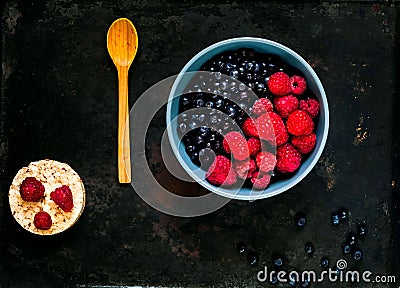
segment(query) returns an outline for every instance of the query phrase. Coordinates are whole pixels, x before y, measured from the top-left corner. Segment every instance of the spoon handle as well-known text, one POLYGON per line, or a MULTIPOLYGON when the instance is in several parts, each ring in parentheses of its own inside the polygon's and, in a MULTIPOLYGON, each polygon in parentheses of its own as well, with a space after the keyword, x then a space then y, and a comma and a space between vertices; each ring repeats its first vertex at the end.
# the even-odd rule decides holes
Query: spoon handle
POLYGON ((128 97, 128 71, 129 67, 125 66, 120 66, 118 69, 119 91, 119 101, 118 142, 118 177, 120 183, 131 183, 131 171, 130 150, 129 127, 129 120, 128 97))

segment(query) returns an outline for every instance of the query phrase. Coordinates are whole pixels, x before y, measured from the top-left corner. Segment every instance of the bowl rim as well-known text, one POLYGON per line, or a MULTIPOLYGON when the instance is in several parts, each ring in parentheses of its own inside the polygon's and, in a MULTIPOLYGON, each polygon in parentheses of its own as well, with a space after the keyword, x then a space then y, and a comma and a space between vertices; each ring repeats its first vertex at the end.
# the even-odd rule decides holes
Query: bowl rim
POLYGON ((203 49, 193 56, 180 71, 171 88, 168 98, 166 116, 167 132, 171 147, 179 163, 190 176, 198 183, 208 190, 221 196, 232 199, 252 201, 272 197, 282 193, 292 188, 305 178, 311 171, 319 160, 325 147, 327 141, 329 129, 329 106, 324 88, 319 78, 313 68, 295 51, 277 42, 267 39, 256 37, 236 37, 217 42, 203 49), (220 46, 244 41, 245 42, 256 42, 276 47, 295 57, 304 67, 310 74, 314 80, 322 98, 322 104, 324 108, 324 114, 319 116, 324 118, 324 125, 322 128, 323 134, 322 132, 321 144, 315 156, 303 172, 297 176, 294 180, 268 193, 264 193, 268 188, 249 195, 232 194, 219 190, 220 187, 214 186, 203 179, 199 179, 187 165, 178 150, 179 144, 175 143, 172 128, 170 124, 172 105, 172 101, 174 97, 174 93, 185 72, 203 55, 220 46))

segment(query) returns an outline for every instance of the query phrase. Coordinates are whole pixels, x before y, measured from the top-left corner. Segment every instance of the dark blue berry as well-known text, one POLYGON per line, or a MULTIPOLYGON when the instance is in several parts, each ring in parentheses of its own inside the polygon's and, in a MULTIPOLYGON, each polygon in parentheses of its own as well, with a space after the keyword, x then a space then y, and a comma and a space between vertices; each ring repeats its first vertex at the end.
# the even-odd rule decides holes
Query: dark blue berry
POLYGON ((353 250, 352 257, 355 260, 353 261, 357 261, 357 262, 362 260, 363 256, 363 253, 361 249, 360 248, 356 248, 353 250))
POLYGON ((278 284, 278 279, 276 275, 273 275, 269 277, 269 283, 274 286, 278 284))
POLYGON ((352 251, 352 246, 347 242, 346 242, 342 244, 342 251, 344 255, 347 255, 351 253, 352 251))
POLYGON ((343 222, 347 220, 348 220, 349 215, 349 211, 346 208, 342 207, 341 207, 338 212, 340 219, 341 222, 343 222))
POLYGON ((350 246, 354 246, 357 245, 358 241, 357 235, 355 233, 351 232, 347 235, 346 241, 347 239, 347 244, 348 242, 350 246))
POLYGON ((243 255, 245 254, 247 250, 247 246, 245 242, 243 241, 239 241, 236 245, 236 247, 238 254, 243 255))
POLYGON ((325 269, 329 267, 330 263, 329 259, 327 257, 323 257, 322 259, 321 257, 320 266, 325 269))
POLYGON ((257 265, 259 261, 259 257, 258 253, 254 251, 250 251, 247 255, 247 260, 249 264, 249 265, 253 267, 257 265))
POLYGON ((192 162, 196 165, 200 165, 199 156, 199 152, 195 151, 197 152, 194 152, 191 154, 189 156, 192 162))
POLYGON ((301 212, 300 212, 296 214, 295 218, 295 222, 296 226, 302 228, 306 225, 307 221, 307 218, 305 214, 301 212))
POLYGON ((189 154, 191 154, 197 151, 198 150, 196 146, 194 145, 189 145, 185 147, 186 152, 189 154))
POLYGON ((305 288, 310 287, 311 285, 311 283, 309 279, 307 279, 303 280, 300 284, 300 287, 305 288))
POLYGON ((280 269, 282 268, 284 264, 284 260, 283 256, 282 256, 278 254, 276 254, 273 258, 273 263, 275 267, 276 268, 280 269))
POLYGON ((333 226, 337 226, 340 225, 341 221, 340 220, 340 215, 336 212, 334 212, 331 216, 331 222, 333 226))
POLYGON ((361 223, 357 225, 357 233, 359 236, 364 238, 368 233, 368 229, 365 223, 361 223))
POLYGON ((314 246, 311 242, 307 242, 305 245, 305 251, 308 256, 312 256, 313 255, 315 251, 315 247, 314 246))

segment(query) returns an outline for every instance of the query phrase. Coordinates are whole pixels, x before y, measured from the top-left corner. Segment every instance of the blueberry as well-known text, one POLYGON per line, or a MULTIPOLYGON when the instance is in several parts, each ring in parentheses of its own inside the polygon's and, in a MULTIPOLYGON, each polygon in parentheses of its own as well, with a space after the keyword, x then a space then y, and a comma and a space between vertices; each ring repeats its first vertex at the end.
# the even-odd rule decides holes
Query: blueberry
POLYGON ((200 127, 198 131, 198 135, 204 139, 208 139, 207 138, 210 134, 211 133, 211 129, 205 126, 201 126, 203 127, 200 127))
POLYGON ((189 154, 191 154, 197 151, 197 147, 194 145, 189 145, 185 147, 186 152, 189 154))
POLYGON ((230 117, 234 119, 238 112, 238 107, 235 105, 227 105, 225 109, 226 114, 230 117))
POLYGON ((349 211, 346 208, 342 207, 341 207, 338 212, 340 219, 341 222, 343 222, 347 220, 348 220, 349 215, 349 211))
POLYGON ((247 249, 246 243, 243 241, 239 241, 236 245, 236 247, 238 254, 243 255, 246 253, 247 249))
POLYGON ((303 280, 300 284, 300 287, 305 288, 310 287, 311 285, 311 283, 309 279, 307 279, 303 280))
POLYGON ((334 212, 331 216, 331 222, 333 226, 337 226, 340 225, 341 221, 340 220, 340 215, 336 212, 334 212))
POLYGON ((193 144, 199 149, 204 148, 206 144, 206 142, 200 135, 196 135, 198 136, 195 136, 193 144))
POLYGON ((358 243, 358 239, 356 234, 352 232, 351 232, 347 235, 347 239, 346 239, 349 244, 351 245, 349 246, 354 246, 358 243))
POLYGON ((215 104, 215 102, 211 101, 206 101, 205 103, 205 107, 210 108, 214 108, 215 104))
POLYGON ((320 266, 325 269, 327 269, 329 267, 330 263, 329 259, 326 257, 322 257, 320 262, 320 266))
POLYGON ((259 257, 258 253, 254 251, 250 251, 247 255, 247 260, 249 264, 249 265, 253 267, 257 265, 259 261, 259 257))
POLYGON ((276 275, 273 275, 269 277, 269 283, 274 286, 278 284, 278 279, 276 275))
POLYGON ((342 245, 342 251, 344 255, 347 255, 351 253, 352 251, 352 247, 348 242, 344 242, 342 245))
POLYGON ((225 104, 224 100, 220 98, 221 99, 216 100, 215 105, 216 108, 218 109, 222 109, 225 105, 225 104))
POLYGON ((298 279, 296 279, 297 277, 295 275, 291 274, 290 276, 289 274, 288 281, 289 286, 294 287, 296 286, 298 279))
POLYGON ((284 263, 284 261, 283 256, 282 256, 278 254, 276 254, 273 258, 273 264, 275 268, 281 269, 283 267, 284 263))
POLYGON ((188 156, 190 157, 190 158, 192 162, 196 165, 200 165, 199 156, 199 152, 194 152, 188 156))
POLYGON ((361 223, 357 225, 357 233, 359 236, 364 238, 368 233, 368 229, 365 223, 361 223))
POLYGON ((315 247, 314 246, 311 242, 307 242, 305 245, 305 251, 308 256, 312 256, 313 255, 315 251, 315 247))
POLYGON ((305 214, 301 212, 300 212, 296 214, 295 218, 295 222, 296 226, 302 228, 306 225, 307 221, 307 218, 305 214))
POLYGON ((353 250, 352 257, 355 260, 353 261, 357 261, 357 262, 362 260, 363 254, 362 250, 360 248, 356 248, 353 250))

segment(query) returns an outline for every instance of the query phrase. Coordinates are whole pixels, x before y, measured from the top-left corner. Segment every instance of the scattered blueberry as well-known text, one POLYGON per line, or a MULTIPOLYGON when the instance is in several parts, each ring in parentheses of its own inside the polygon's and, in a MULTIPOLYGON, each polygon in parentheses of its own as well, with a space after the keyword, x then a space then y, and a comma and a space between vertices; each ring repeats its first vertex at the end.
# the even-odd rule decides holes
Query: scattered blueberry
POLYGON ((245 254, 247 250, 247 246, 245 242, 243 241, 239 241, 236 245, 236 247, 238 254, 243 255, 245 254))
POLYGON ((343 222, 347 220, 348 220, 349 215, 349 211, 346 208, 342 207, 341 207, 338 212, 340 219, 341 222, 343 222))
POLYGON ((340 225, 341 221, 339 220, 341 219, 339 214, 337 213, 339 212, 334 212, 331 216, 331 222, 333 226, 337 226, 340 225))
POLYGON ((354 246, 357 245, 358 241, 357 235, 355 233, 351 232, 347 235, 347 242, 348 242, 350 246, 354 246))
POLYGON ((269 282, 270 284, 275 286, 276 285, 278 284, 278 279, 276 275, 272 275, 274 276, 269 277, 269 282))
POLYGON ((346 242, 342 244, 342 250, 343 254, 345 254, 346 255, 351 253, 352 251, 352 246, 347 242, 346 242))
POLYGON ((300 284, 300 287, 305 288, 306 288, 311 286, 311 282, 307 279, 303 280, 300 284))
POLYGON ((273 263, 275 267, 276 268, 281 269, 283 267, 284 263, 284 261, 283 256, 282 256, 278 254, 276 254, 273 258, 273 263))
POLYGON ((355 248, 353 251, 352 256, 354 260, 358 262, 359 260, 360 262, 363 256, 363 253, 361 249, 359 248, 355 248))
POLYGON ((253 267, 257 265, 259 261, 259 257, 258 253, 254 251, 250 251, 247 255, 247 260, 249 264, 249 265, 253 267))
POLYGON ((296 286, 298 278, 297 280, 296 278, 292 273, 290 276, 289 274, 288 281, 289 286, 294 287, 296 286))
POLYGON ((322 259, 321 257, 320 265, 322 268, 327 269, 329 267, 330 263, 329 259, 327 257, 323 257, 322 259))
POLYGON ((301 212, 300 212, 296 214, 295 219, 296 226, 301 227, 299 228, 303 228, 306 224, 307 222, 307 218, 305 214, 301 212))
POLYGON ((368 229, 365 223, 360 223, 359 225, 358 223, 357 229, 357 233, 359 236, 364 238, 368 233, 368 229))
POLYGON ((313 255, 315 251, 315 247, 314 246, 311 242, 307 242, 305 245, 305 251, 308 256, 312 256, 313 255))

